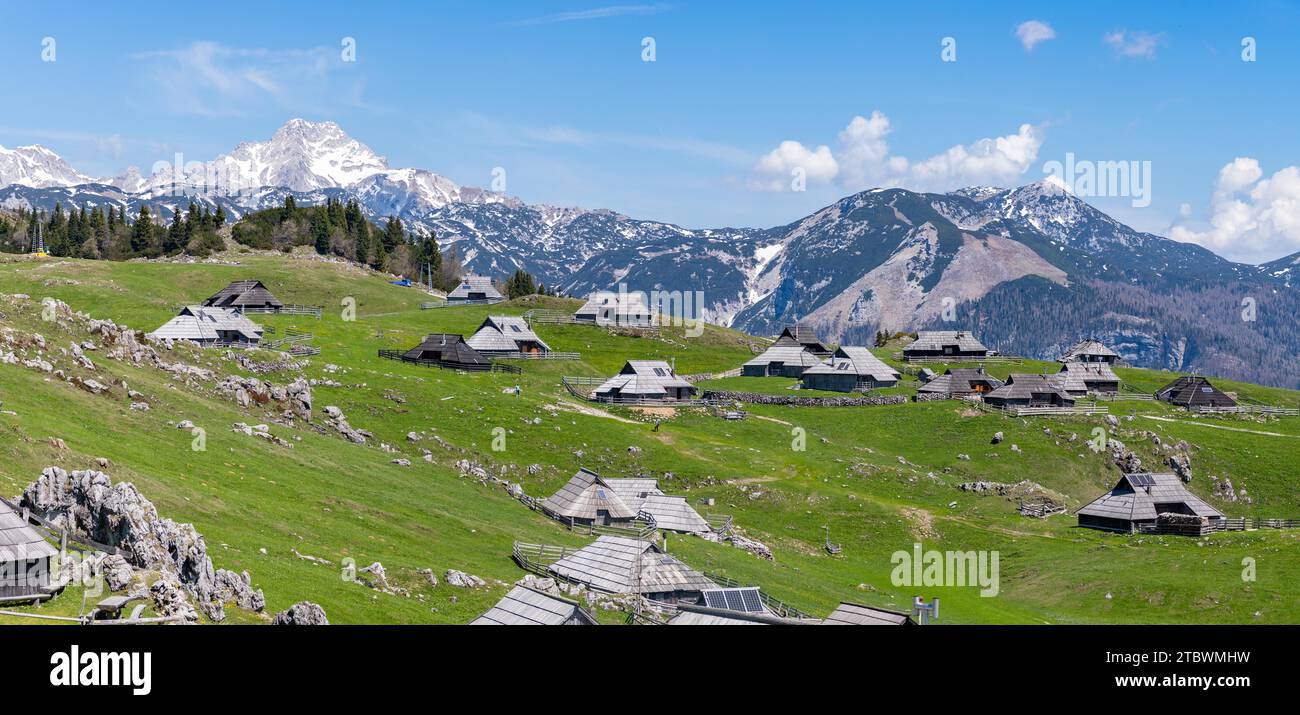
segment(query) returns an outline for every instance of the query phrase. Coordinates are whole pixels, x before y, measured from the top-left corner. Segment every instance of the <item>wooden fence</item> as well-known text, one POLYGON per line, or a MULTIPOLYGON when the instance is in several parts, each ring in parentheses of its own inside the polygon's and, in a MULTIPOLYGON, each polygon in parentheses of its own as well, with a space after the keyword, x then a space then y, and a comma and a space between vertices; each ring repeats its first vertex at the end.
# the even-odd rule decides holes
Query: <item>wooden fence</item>
POLYGON ((547 577, 554 578, 556 576, 547 570, 548 566, 576 552, 578 549, 569 547, 513 542, 512 557, 524 570, 547 577))
POLYGON ((1010 417, 1041 416, 1059 416, 1105 414, 1109 414, 1109 407, 1098 405, 1078 405, 1071 407, 1001 407, 982 402, 971 401, 971 405, 977 405, 979 409, 990 412, 1003 414, 1010 417))
POLYGON ((424 367, 433 367, 444 369, 462 370, 472 372, 500 372, 514 374, 522 374, 522 369, 516 366, 494 362, 486 364, 465 364, 434 360, 409 358, 400 350, 382 350, 378 350, 378 357, 395 360, 424 367))
POLYGON ((1159 523, 1139 525, 1136 531, 1140 533, 1189 536, 1201 536, 1217 532, 1234 531, 1251 531, 1269 528, 1276 529, 1300 528, 1300 518, 1286 518, 1282 519, 1249 517, 1230 517, 1216 521, 1210 521, 1202 524, 1194 523, 1187 524, 1179 523, 1159 523))
POLYGON ((320 320, 324 308, 318 306, 294 305, 285 305, 278 308, 249 307, 239 308, 244 313, 298 315, 308 315, 320 320))
POLYGON ((420 308, 423 310, 476 305, 490 305, 505 302, 504 298, 498 299, 468 300, 422 302, 420 308))
POLYGON ((306 342, 314 339, 314 334, 294 328, 287 328, 283 337, 262 343, 261 347, 268 349, 277 349, 283 346, 306 342))
POLYGON ((519 352, 496 354, 491 355, 494 359, 523 360, 581 360, 581 354, 576 352, 546 351, 548 352, 519 352))
POLYGON ((1267 405, 1249 404, 1230 407, 1218 407, 1198 406, 1188 407, 1189 411, 1198 414, 1255 414, 1279 416, 1300 416, 1300 408, 1286 408, 1267 405))

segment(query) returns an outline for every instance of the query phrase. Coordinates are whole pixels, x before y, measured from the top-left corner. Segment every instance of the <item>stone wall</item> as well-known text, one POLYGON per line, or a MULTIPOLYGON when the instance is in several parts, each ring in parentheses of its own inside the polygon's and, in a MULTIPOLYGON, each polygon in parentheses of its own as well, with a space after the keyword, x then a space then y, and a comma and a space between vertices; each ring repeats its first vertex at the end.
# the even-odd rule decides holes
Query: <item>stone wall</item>
POLYGON ((902 404, 909 400, 906 395, 866 395, 858 397, 806 397, 762 394, 747 392, 706 390, 702 395, 702 399, 714 399, 724 401, 736 401, 752 404, 831 407, 868 406, 902 404))

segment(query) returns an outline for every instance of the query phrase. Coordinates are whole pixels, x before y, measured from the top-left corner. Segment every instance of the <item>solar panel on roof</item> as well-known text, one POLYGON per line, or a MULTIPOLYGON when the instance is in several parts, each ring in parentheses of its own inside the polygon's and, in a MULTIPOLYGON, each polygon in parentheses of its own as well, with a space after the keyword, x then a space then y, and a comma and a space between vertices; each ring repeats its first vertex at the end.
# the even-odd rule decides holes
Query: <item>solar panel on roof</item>
POLYGON ((709 607, 751 613, 760 613, 765 611, 758 587, 744 587, 712 590, 704 591, 705 604, 709 607))

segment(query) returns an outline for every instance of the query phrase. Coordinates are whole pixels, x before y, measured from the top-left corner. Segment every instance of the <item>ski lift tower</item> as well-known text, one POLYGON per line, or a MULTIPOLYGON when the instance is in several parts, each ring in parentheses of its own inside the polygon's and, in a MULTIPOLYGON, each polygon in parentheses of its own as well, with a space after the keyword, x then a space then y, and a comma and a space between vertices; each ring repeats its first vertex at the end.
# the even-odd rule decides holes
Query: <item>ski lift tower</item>
POLYGON ((36 222, 36 231, 35 236, 32 241, 31 250, 32 255, 38 257, 47 257, 47 253, 45 247, 43 239, 43 234, 39 219, 39 214, 33 212, 34 221, 36 222))

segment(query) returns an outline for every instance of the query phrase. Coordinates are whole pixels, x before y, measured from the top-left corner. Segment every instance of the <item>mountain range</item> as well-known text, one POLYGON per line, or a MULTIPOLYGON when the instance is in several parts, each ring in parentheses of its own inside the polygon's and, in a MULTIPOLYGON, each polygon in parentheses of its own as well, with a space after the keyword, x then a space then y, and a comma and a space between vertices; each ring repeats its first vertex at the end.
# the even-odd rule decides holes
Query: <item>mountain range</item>
POLYGON ((444 251, 454 248, 467 269, 501 278, 520 268, 574 296, 623 283, 631 290, 701 291, 699 316, 755 334, 773 334, 794 321, 813 325, 827 340, 864 342, 879 329, 968 328, 1002 352, 1051 359, 1085 336, 1102 339, 1135 365, 1214 374, 1285 387, 1300 387, 1300 291, 1300 253, 1259 266, 1231 262, 1204 248, 1133 230, 1047 180, 1016 188, 974 187, 943 194, 880 188, 853 194, 789 224, 771 228, 692 229, 603 210, 527 204, 506 194, 460 185, 427 169, 390 167, 388 161, 333 123, 293 119, 281 127, 269 141, 244 143, 207 163, 163 168, 145 175, 133 167, 117 177, 91 179, 42 146, 0 149, 0 208, 119 205, 134 213, 145 203, 165 220, 192 201, 213 208, 220 204, 231 219, 282 203, 288 194, 307 206, 331 197, 355 198, 372 219, 397 215, 416 233, 435 232, 444 251))

